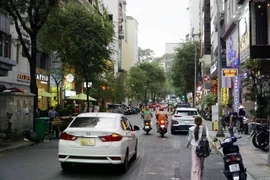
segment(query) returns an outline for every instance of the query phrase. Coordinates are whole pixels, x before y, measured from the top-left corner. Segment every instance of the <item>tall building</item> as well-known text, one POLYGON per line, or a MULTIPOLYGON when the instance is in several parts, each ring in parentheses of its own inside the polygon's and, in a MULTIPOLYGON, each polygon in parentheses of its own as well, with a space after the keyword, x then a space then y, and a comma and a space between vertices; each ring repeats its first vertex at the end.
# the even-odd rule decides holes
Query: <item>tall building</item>
MULTIPOLYGON (((11 53, 11 44, 12 42, 10 34, 10 19, 5 16, 0 14, 0 84, 3 79, 1 76, 8 76, 9 74, 8 72, 12 71, 12 67, 16 65, 17 64, 15 59, 14 58, 11 53)), ((8 80, 7 82, 9 82, 8 80)))
POLYGON ((125 39, 122 42, 123 47, 122 52, 122 68, 127 71, 138 62, 138 24, 137 20, 134 17, 128 16, 127 15, 126 20, 127 34, 125 39))
POLYGON ((116 73, 122 70, 122 66, 121 68, 122 62, 123 57, 122 59, 123 40, 127 41, 126 33, 127 29, 126 27, 127 25, 125 20, 126 18, 126 0, 103 0, 103 5, 104 3, 105 8, 107 8, 109 14, 114 23, 115 39, 114 43, 112 45, 114 52, 111 57, 111 59, 114 63, 114 72, 116 73))
MULTIPOLYGON (((189 0, 189 18, 190 22, 189 29, 189 37, 192 38, 194 34, 199 34, 200 32, 200 6, 201 0, 189 0)), ((199 36, 195 36, 194 39, 195 40, 199 40, 199 36)))
POLYGON ((210 0, 202 0, 200 6, 200 53, 200 57, 201 57, 200 61, 201 69, 201 73, 200 73, 202 77, 200 83, 202 91, 202 96, 209 91, 210 91, 211 87, 210 75, 211 59, 211 20, 210 13, 211 15, 210 8, 210 0))

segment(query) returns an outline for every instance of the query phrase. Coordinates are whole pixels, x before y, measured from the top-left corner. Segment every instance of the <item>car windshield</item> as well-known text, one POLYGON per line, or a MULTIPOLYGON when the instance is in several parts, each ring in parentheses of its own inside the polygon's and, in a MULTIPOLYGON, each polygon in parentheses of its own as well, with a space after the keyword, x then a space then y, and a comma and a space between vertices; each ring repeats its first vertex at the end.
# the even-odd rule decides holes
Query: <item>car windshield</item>
POLYGON ((115 128, 116 124, 116 122, 115 118, 107 117, 77 117, 72 123, 70 126, 72 128, 87 128, 85 127, 100 129, 115 128))
POLYGON ((181 110, 177 111, 177 114, 184 116, 190 116, 197 115, 197 111, 184 110, 181 110))

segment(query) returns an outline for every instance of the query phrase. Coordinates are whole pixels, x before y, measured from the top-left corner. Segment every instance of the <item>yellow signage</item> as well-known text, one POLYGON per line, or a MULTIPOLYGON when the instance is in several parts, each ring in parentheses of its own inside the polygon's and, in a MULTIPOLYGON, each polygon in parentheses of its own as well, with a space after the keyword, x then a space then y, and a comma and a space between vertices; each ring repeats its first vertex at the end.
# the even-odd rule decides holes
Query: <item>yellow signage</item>
POLYGON ((234 77, 238 76, 238 69, 232 69, 226 68, 228 69, 222 69, 222 77, 234 77))

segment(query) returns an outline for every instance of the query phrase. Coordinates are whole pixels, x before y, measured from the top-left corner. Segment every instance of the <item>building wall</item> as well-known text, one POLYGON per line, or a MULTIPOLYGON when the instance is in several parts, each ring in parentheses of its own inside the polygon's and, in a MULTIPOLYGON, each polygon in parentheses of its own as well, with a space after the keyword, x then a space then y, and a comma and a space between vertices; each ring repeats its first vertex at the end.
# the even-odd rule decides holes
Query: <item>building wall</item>
POLYGON ((125 19, 126 13, 126 5, 125 0, 103 0, 103 3, 109 14, 112 15, 113 24, 114 24, 115 39, 113 44, 111 45, 114 50, 114 52, 111 56, 111 59, 114 63, 114 69, 115 73, 119 71, 121 69, 122 55, 122 48, 123 50, 122 43, 122 38, 125 38, 125 31, 126 31, 125 27, 126 27, 124 19, 125 19))
POLYGON ((181 43, 165 43, 165 54, 168 54, 166 53, 170 54, 174 54, 176 52, 175 49, 179 47, 181 43))
POLYGON ((127 33, 126 37, 127 41, 123 40, 122 42, 123 48, 122 55, 123 53, 122 68, 127 71, 138 62, 138 24, 137 20, 130 16, 127 16, 126 21, 127 19, 127 33))
MULTIPOLYGON (((198 34, 200 31, 200 1, 202 0, 189 0, 189 15, 190 23, 189 32, 189 36, 192 37, 192 33, 194 34, 198 34), (193 28, 193 33, 192 31, 193 28)), ((197 40, 199 39, 198 37, 194 37, 196 41, 197 40)))
POLYGON ((16 60, 17 65, 13 67, 11 71, 8 72, 8 76, 0 77, 0 84, 4 85, 8 88, 12 87, 16 87, 22 89, 26 92, 30 92, 30 87, 29 89, 30 81, 30 66, 28 60, 24 57, 22 55, 22 47, 18 39, 18 36, 16 31, 14 25, 10 25, 10 33, 12 37, 11 52, 11 59, 16 60))

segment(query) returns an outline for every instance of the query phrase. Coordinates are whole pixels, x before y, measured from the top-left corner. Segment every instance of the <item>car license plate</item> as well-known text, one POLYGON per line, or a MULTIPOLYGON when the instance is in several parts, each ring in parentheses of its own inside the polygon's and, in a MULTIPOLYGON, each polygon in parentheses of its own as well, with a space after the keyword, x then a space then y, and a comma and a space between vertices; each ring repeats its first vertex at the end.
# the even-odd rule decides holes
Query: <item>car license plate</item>
POLYGON ((81 145, 84 146, 94 146, 95 144, 95 138, 81 138, 81 145))
POLYGON ((159 127, 164 128, 165 128, 165 125, 162 125, 159 127))
POLYGON ((145 126, 145 129, 149 129, 150 127, 149 126, 145 126))
POLYGON ((233 165, 229 165, 229 168, 230 172, 235 172, 240 171, 240 169, 239 164, 231 164, 233 165))

